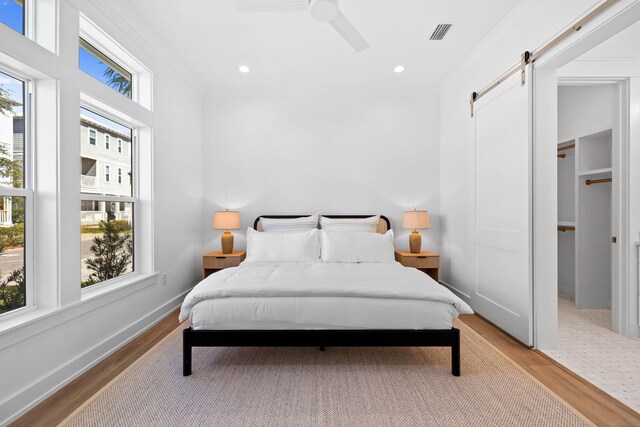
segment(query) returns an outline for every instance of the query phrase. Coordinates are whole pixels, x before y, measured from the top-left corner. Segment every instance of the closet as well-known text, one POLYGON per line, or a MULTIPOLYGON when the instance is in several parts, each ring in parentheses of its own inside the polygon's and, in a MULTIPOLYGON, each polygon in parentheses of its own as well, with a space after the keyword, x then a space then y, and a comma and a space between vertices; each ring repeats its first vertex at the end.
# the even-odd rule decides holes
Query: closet
POLYGON ((612 281, 612 187, 613 183, 612 154, 613 130, 609 128, 591 134, 577 135, 573 139, 561 141, 558 145, 558 283, 559 292, 574 297, 576 308, 581 309, 593 308, 604 309, 611 309, 612 281))

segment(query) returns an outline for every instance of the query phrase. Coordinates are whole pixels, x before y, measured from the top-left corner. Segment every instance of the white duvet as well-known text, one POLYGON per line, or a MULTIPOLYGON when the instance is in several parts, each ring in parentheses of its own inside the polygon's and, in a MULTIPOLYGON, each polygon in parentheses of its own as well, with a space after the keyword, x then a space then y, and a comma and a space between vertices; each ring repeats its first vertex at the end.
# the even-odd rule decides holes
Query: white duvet
POLYGON ((398 263, 363 263, 359 264, 337 263, 270 263, 244 262, 238 267, 226 269, 211 275, 196 285, 183 302, 179 319, 183 321, 189 318, 192 309, 198 302, 213 299, 245 297, 253 298, 300 297, 343 297, 433 301, 449 304, 455 308, 459 314, 472 314, 472 310, 467 304, 444 287, 419 270, 404 267, 398 263))

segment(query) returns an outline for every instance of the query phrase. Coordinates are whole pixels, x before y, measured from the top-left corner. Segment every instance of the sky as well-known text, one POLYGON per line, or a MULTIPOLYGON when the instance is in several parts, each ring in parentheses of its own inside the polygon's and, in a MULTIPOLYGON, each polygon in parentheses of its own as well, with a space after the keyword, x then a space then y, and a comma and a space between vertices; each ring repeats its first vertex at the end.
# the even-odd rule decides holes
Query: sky
POLYGON ((23 19, 24 11, 23 7, 18 4, 13 0, 0 0, 0 22, 4 23, 18 32, 22 34, 24 33, 23 19))
MULTIPOLYGON (((100 61, 94 56, 83 48, 79 46, 79 63, 80 69, 97 79, 104 83, 108 85, 108 80, 103 76, 106 70, 110 69, 110 67, 100 61)), ((6 0, 0 0, 1 2, 6 0)))
POLYGON ((91 119, 95 120, 96 122, 101 123, 125 135, 129 135, 130 139, 132 134, 132 130, 120 124, 84 108, 81 108, 81 115, 84 115, 91 119))
MULTIPOLYGON (((12 0, 0 0, 0 22, 12 28, 20 33, 23 33, 23 8, 14 1, 12 0)), ((4 90, 8 92, 9 98, 23 105, 23 83, 20 81, 0 72, 0 85, 4 90)), ((14 111, 18 113, 22 112, 22 107, 14 106, 14 111)))

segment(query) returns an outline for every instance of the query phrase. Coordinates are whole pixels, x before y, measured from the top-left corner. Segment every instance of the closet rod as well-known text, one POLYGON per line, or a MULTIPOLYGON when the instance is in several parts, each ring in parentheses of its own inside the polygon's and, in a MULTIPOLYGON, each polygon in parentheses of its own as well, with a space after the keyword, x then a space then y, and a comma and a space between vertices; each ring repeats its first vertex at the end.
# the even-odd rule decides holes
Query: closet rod
POLYGON ((575 148, 575 144, 571 144, 569 145, 563 146, 558 148, 557 151, 562 151, 575 148))
POLYGON ((566 157, 566 154, 562 153, 563 154, 558 154, 557 157, 563 159, 566 157))
POLYGON ((575 227, 571 226, 558 226, 558 231, 564 232, 567 231, 575 231, 575 227))
POLYGON ((585 183, 588 185, 600 183, 610 183, 612 182, 612 178, 607 178, 603 179, 587 179, 585 183))

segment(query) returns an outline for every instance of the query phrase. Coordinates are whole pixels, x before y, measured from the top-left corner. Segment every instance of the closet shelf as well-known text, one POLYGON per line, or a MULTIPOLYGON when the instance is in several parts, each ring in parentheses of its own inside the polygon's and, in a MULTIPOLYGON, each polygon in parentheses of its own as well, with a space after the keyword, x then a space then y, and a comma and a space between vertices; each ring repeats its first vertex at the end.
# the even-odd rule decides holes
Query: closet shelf
POLYGON ((607 175, 611 175, 612 171, 612 167, 607 167, 609 168, 604 168, 600 169, 590 170, 578 173, 580 174, 578 175, 582 177, 585 176, 592 176, 607 175))

